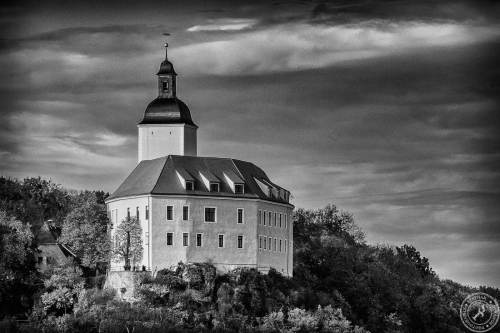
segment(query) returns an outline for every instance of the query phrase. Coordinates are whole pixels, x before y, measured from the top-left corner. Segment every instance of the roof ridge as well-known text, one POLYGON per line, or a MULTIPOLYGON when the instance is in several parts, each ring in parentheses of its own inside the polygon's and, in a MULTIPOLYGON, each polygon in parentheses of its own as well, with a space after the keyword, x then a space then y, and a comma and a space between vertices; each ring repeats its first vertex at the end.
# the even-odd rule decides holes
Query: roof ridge
POLYGON ((231 160, 230 158, 231 162, 239 174, 239 176, 242 178, 240 179, 246 180, 246 179, 241 172, 234 161, 235 160, 231 158, 231 160))
POLYGON ((165 159, 165 161, 157 178, 154 185, 149 193, 154 193, 163 172, 166 166, 169 159, 173 159, 171 157, 171 155, 167 155, 165 159))

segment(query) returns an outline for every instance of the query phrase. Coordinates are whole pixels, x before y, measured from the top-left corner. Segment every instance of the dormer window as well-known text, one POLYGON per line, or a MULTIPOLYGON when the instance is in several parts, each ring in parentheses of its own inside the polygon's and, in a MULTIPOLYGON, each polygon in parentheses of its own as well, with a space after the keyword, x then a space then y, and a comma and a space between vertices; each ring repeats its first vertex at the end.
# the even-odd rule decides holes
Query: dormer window
POLYGON ((232 170, 224 170, 223 173, 224 178, 227 184, 234 194, 243 194, 244 192, 244 180, 242 176, 237 174, 232 170))
POLYGON ((180 183, 186 191, 192 191, 194 190, 194 186, 195 180, 188 171, 182 168, 178 168, 177 170, 176 168, 176 173, 180 182, 180 183))
POLYGON ((211 182, 210 185, 210 192, 219 192, 220 188, 219 187, 219 183, 213 182, 211 182))
POLYGON ((206 190, 210 192, 220 192, 220 180, 213 174, 210 171, 206 170, 202 170, 204 171, 199 171, 200 176, 202 181, 205 186, 206 190))
POLYGON ((234 186, 235 194, 244 194, 244 184, 235 184, 234 186))

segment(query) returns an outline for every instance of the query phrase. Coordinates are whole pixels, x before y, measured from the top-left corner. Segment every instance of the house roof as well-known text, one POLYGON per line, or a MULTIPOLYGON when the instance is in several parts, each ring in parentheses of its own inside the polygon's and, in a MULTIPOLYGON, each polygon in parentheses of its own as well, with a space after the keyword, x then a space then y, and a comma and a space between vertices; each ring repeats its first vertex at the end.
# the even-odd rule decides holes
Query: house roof
POLYGON ((261 189, 254 179, 263 180, 282 192, 289 192, 283 188, 271 182, 263 170, 252 163, 234 159, 226 158, 171 155, 155 159, 141 161, 115 192, 110 195, 106 201, 124 197, 149 194, 164 195, 181 195, 246 198, 261 199, 269 201, 290 204, 285 198, 270 195, 261 189), (232 188, 225 180, 224 173, 241 179, 244 183, 245 188, 243 194, 235 194, 232 188), (221 181, 219 192, 211 192, 206 187, 201 177, 200 172, 206 177, 210 173, 210 178, 215 177, 221 181), (176 173, 182 174, 188 173, 194 180, 194 190, 190 191, 186 190, 176 173))

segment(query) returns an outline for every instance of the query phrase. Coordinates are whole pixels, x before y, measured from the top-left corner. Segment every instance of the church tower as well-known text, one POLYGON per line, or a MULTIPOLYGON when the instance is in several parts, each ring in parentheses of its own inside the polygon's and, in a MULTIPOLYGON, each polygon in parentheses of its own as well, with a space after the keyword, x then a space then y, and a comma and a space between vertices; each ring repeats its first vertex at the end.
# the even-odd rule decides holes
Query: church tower
POLYGON ((190 111, 186 104, 176 97, 176 84, 177 74, 174 69, 173 65, 168 59, 168 43, 165 43, 165 60, 161 63, 160 68, 157 74, 158 78, 158 97, 151 102, 145 110, 143 119, 138 125, 138 162, 145 160, 149 160, 168 155, 178 155, 197 156, 197 130, 198 126, 192 121, 190 111))

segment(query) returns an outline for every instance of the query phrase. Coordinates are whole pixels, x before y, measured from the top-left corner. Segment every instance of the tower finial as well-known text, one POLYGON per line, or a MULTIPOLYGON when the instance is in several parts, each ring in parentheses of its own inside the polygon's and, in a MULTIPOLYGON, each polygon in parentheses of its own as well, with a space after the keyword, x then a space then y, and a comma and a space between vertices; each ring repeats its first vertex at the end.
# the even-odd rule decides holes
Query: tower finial
POLYGON ((167 37, 171 35, 172 34, 165 32, 167 33, 163 33, 164 36, 166 36, 165 41, 164 48, 165 46, 165 58, 167 61, 168 57, 168 46, 167 37))

